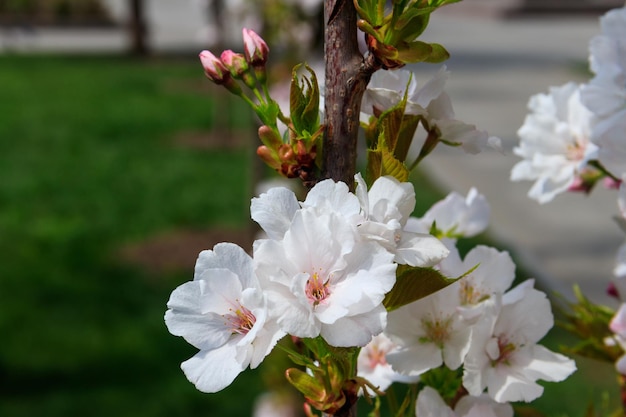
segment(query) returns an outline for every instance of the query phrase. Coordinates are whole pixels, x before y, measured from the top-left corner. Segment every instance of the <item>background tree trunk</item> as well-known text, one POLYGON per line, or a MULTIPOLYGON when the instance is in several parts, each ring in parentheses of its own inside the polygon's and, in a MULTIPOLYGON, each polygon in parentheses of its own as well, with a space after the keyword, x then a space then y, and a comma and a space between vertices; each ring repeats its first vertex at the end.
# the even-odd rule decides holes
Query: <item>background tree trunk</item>
POLYGON ((129 33, 130 36, 131 46, 130 52, 134 55, 141 56, 147 55, 148 49, 146 38, 147 32, 147 27, 144 18, 144 8, 145 4, 143 0, 130 0, 130 6, 129 33))

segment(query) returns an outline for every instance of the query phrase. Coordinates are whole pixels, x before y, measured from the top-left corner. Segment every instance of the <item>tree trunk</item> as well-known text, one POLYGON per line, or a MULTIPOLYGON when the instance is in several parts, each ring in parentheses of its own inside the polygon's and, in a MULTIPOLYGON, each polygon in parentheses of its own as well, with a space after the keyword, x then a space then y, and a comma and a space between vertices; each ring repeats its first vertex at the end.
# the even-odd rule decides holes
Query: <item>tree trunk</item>
POLYGON ((130 16, 129 27, 131 46, 130 52, 134 55, 141 56, 148 54, 148 49, 146 39, 146 34, 147 30, 143 15, 144 7, 144 0, 130 0, 130 16))
POLYGON ((373 72, 377 69, 372 56, 364 59, 358 48, 356 23, 357 15, 352 0, 324 0, 325 38, 324 50, 326 63, 325 78, 325 131, 323 147, 323 159, 322 178, 331 178, 336 181, 343 181, 353 188, 356 165, 357 143, 359 128, 359 116, 362 97, 373 72))

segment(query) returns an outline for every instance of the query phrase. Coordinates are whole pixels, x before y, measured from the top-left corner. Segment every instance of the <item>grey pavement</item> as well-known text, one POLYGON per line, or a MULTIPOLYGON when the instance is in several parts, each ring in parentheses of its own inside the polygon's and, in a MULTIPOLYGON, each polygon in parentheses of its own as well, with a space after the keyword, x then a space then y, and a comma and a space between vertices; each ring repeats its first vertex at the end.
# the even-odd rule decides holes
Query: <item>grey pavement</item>
MULTIPOLYGON (((586 62, 589 39, 599 31, 597 15, 573 18, 558 16, 511 20, 501 18, 503 7, 513 5, 517 0, 500 0, 498 9, 494 0, 472 0, 472 4, 453 13, 455 4, 435 13, 423 38, 441 43, 451 52, 452 58, 446 63, 452 74, 445 89, 451 97, 458 118, 488 131, 504 140, 505 155, 489 152, 474 156, 449 148, 437 149, 424 163, 424 169, 444 191, 454 190, 464 194, 474 185, 486 196, 492 207, 492 220, 488 233, 501 244, 511 249, 528 271, 550 289, 570 296, 572 284, 578 283, 594 302, 611 302, 604 292, 611 277, 616 251, 625 238, 611 217, 618 213, 615 192, 598 188, 589 196, 578 194, 562 194, 550 203, 541 205, 526 197, 531 182, 513 183, 509 181, 510 170, 519 159, 510 152, 517 141, 516 133, 526 114, 526 104, 531 95, 546 91, 550 85, 561 85, 571 80, 586 81, 580 69, 586 62)), ((127 46, 122 28, 76 32, 50 29, 26 33, 0 29, 0 50, 84 52, 120 52, 127 46)), ((190 1, 176 2, 178 8, 169 7, 175 2, 161 0, 148 1, 152 27, 151 44, 157 51, 176 48, 201 49, 204 43, 200 37, 203 21, 198 14, 198 4, 190 1)), ((413 67, 422 81, 439 67, 425 64, 413 67)), ((123 0, 107 0, 115 13, 121 16, 123 0)))

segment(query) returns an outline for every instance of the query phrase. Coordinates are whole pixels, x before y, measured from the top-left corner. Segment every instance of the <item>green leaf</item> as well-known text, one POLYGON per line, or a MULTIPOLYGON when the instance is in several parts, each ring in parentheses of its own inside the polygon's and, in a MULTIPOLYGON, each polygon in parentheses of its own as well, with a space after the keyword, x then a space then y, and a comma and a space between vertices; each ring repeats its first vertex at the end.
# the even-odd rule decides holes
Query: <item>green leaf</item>
POLYGON ((386 296, 383 303, 387 310, 391 311, 434 293, 456 281, 458 279, 448 278, 443 275, 438 271, 431 268, 417 267, 413 267, 405 265, 399 265, 396 272, 397 277, 395 285, 392 289, 386 296))
POLYGON ((428 16, 435 11, 437 7, 425 7, 415 4, 403 13, 399 19, 395 23, 393 30, 399 31, 412 26, 411 30, 418 32, 413 39, 421 34, 424 30, 429 20, 428 16), (426 17, 423 23, 423 27, 419 24, 419 20, 416 19, 417 17, 422 18, 426 17))
POLYGON ((416 41, 411 42, 401 42, 397 47, 397 59, 402 62, 407 63, 412 63, 421 62, 427 59, 431 54, 433 50, 432 46, 426 42, 416 41))
POLYGON ((373 149, 367 149, 367 158, 366 177, 368 185, 369 186, 378 179, 381 175, 382 169, 382 151, 373 149))
POLYGON ((393 152, 395 149, 399 133, 401 129, 407 98, 405 93, 404 99, 392 108, 388 109, 382 113, 377 124, 380 128, 380 135, 384 135, 388 148, 393 152))
POLYGON ((305 136, 305 132, 316 132, 319 128, 319 88, 316 76, 314 72, 309 66, 305 64, 305 68, 310 74, 310 79, 303 75, 299 81, 298 72, 302 65, 298 64, 294 68, 292 72, 292 79, 290 91, 290 111, 291 119, 294 129, 299 137, 305 136))
POLYGON ((440 63, 446 61, 450 56, 449 52, 441 45, 436 43, 431 43, 430 45, 432 49, 431 53, 428 58, 424 60, 424 62, 433 63, 440 63))
POLYGON ((394 154, 397 159, 403 162, 406 160, 407 155, 420 121, 420 116, 414 115, 409 115, 405 114, 403 117, 394 150, 394 154))
POLYGON ((365 20, 369 23, 374 26, 381 26, 384 18, 384 10, 385 2, 378 0, 357 0, 353 2, 360 17, 365 20))
POLYGON ((407 182, 410 173, 404 163, 395 158, 392 152, 385 146, 381 149, 382 153, 382 166, 381 175, 388 175, 392 176, 401 182, 407 182))

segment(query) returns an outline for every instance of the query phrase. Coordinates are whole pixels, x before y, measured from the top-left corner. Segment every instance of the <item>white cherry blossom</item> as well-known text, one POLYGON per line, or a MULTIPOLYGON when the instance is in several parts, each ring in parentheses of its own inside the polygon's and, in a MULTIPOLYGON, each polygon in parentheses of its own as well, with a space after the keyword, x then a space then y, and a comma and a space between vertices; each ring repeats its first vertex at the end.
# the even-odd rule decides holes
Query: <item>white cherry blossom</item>
POLYGON ((426 233, 420 233, 407 230, 406 225, 415 206, 415 194, 413 184, 406 182, 400 182, 391 176, 384 176, 377 179, 369 190, 360 174, 355 176, 357 183, 356 193, 360 202, 364 219, 359 226, 359 233, 366 238, 377 242, 395 255, 396 262, 413 266, 433 266, 447 256, 449 251, 438 239, 426 233))
POLYGON ((449 73, 443 65, 440 70, 427 82, 420 88, 412 73, 406 70, 388 71, 379 71, 373 74, 364 96, 361 108, 362 114, 362 119, 367 120, 367 116, 381 112, 398 104, 407 92, 406 114, 421 116, 426 129, 431 130, 436 129, 441 139, 449 143, 459 145, 468 153, 475 154, 489 147, 501 150, 500 139, 489 136, 487 132, 477 130, 475 126, 456 120, 451 101, 444 89, 449 73))
POLYGON ((390 312, 388 318, 388 322, 385 334, 398 345, 398 350, 387 355, 387 360, 395 371, 409 375, 419 375, 431 369, 436 368, 444 364, 451 369, 457 369, 462 363, 470 347, 471 327, 466 323, 458 312, 460 284, 456 282, 437 292, 390 312))
POLYGON ((201 392, 217 392, 229 385, 246 367, 256 368, 284 334, 268 313, 266 300, 253 271, 253 261, 239 246, 229 243, 220 243, 212 249, 201 252, 196 263, 194 280, 181 285, 173 291, 167 304, 168 309, 165 315, 165 322, 170 332, 181 337, 201 351, 180 365, 187 377, 201 392))
POLYGON ((267 239, 255 242, 254 255, 258 274, 273 309, 278 317, 278 323, 284 331, 294 336, 310 338, 320 335, 330 344, 336 346, 365 346, 376 335, 382 332, 386 323, 386 310, 382 304, 385 294, 394 286, 396 265, 392 262, 393 256, 380 245, 362 240, 355 227, 335 212, 319 212, 313 207, 307 207, 297 211, 282 240, 267 239))
POLYGON ((501 297, 497 295, 485 301, 486 307, 481 320, 474 325, 471 348, 465 358, 464 367, 463 384, 470 394, 478 397, 486 387, 489 396, 498 402, 531 401, 539 397, 543 392, 543 387, 536 383, 539 378, 548 381, 561 381, 577 369, 574 361, 562 355, 555 353, 536 343, 544 336, 554 324, 549 302, 544 293, 533 288, 534 280, 528 280, 501 297))
POLYGON ((580 101, 580 90, 577 84, 571 82, 559 87, 551 87, 548 94, 538 94, 531 97, 528 106, 531 112, 526 118, 523 125, 517 132, 520 139, 520 145, 514 148, 514 153, 524 159, 514 166, 511 173, 511 181, 529 180, 535 181, 528 194, 529 197, 543 203, 549 202, 558 194, 567 191, 583 171, 588 168, 587 163, 596 156, 597 148, 590 140, 593 115, 580 101))
POLYGON ((376 180, 369 191, 361 175, 357 174, 355 178, 357 183, 356 195, 350 192, 347 185, 342 182, 335 182, 329 179, 320 182, 312 188, 303 202, 299 202, 293 192, 285 188, 274 188, 251 200, 251 216, 263 229, 270 239, 279 240, 283 238, 297 212, 302 209, 310 209, 320 214, 332 212, 342 217, 357 229, 360 236, 367 240, 375 242, 394 254, 396 262, 413 266, 432 266, 447 256, 448 250, 438 239, 426 233, 420 233, 404 230, 405 225, 415 205, 415 195, 413 185, 407 182, 401 183, 392 177, 384 176, 376 180))
POLYGON ((623 134, 626 124, 626 8, 618 8, 610 11, 600 18, 601 34, 593 38, 590 43, 590 66, 595 75, 582 90, 582 101, 595 115, 598 120, 593 130, 592 140, 599 147, 598 160, 604 167, 616 177, 621 177, 626 171, 626 139, 623 134))
POLYGON ((456 192, 449 193, 444 199, 437 202, 420 218, 410 218, 407 222, 407 229, 414 231, 422 231, 429 232, 434 224, 441 235, 448 238, 469 237, 475 236, 483 232, 487 228, 491 211, 490 207, 484 195, 478 192, 473 186, 468 192, 466 197, 456 192))
POLYGON ((439 264, 438 268, 444 276, 453 277, 463 276, 458 282, 458 310, 468 322, 473 322, 479 319, 484 307, 482 302, 497 294, 502 295, 513 283, 515 276, 515 266, 508 252, 498 250, 483 245, 479 245, 471 249, 462 261, 458 250, 453 245, 449 245, 451 251, 449 256, 439 264))
MULTIPOLYGON (((419 381, 419 376, 411 376, 403 375, 393 370, 391 366, 387 361, 387 355, 398 348, 383 332, 373 338, 371 342, 361 349, 358 356, 357 363, 357 375, 366 379, 380 390, 385 391, 393 382, 412 383, 419 381)), ((375 395, 370 389, 369 395, 375 395)))

